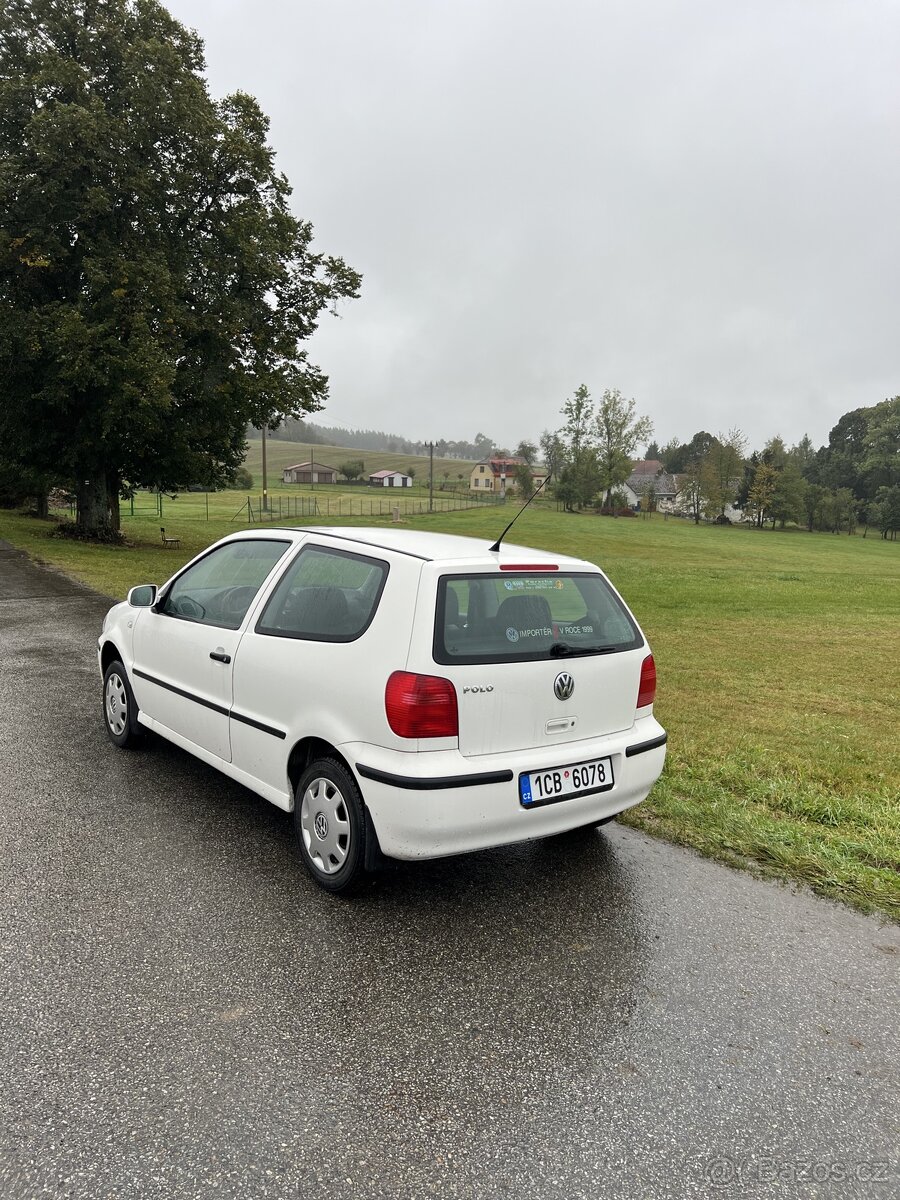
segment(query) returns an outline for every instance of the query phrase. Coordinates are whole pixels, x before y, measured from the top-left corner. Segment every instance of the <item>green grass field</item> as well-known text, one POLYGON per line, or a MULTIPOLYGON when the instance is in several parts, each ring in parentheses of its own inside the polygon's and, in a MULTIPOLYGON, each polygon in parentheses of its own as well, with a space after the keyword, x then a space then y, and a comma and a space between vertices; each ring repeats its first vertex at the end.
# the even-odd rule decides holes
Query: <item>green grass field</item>
MULTIPOLYGON (((339 468, 342 463, 360 460, 364 462, 366 475, 382 470, 398 470, 408 474, 412 471, 418 484, 427 480, 429 465, 428 457, 377 451, 358 450, 341 447, 291 442, 268 438, 267 443, 267 473, 270 486, 280 485, 282 472, 288 466, 313 459, 322 464, 339 468)), ((467 487, 474 461, 440 458, 436 456, 434 460, 434 479, 436 488, 446 479, 449 485, 467 487), (460 484, 459 475, 464 478, 460 484)), ((262 452, 260 439, 250 439, 244 464, 254 477, 254 487, 258 492, 262 487, 262 452)))
MULTIPOLYGON (((524 513, 511 540, 584 557, 601 565, 626 597, 651 641, 660 674, 656 713, 670 734, 667 770, 647 801, 625 819, 628 823, 758 873, 804 882, 823 895, 900 918, 900 544, 869 538, 693 525, 680 519, 612 519, 558 513, 550 504, 524 513)), ((163 582, 182 562, 223 534, 241 526, 230 518, 244 499, 238 492, 211 497, 211 521, 200 510, 204 497, 164 502, 164 525, 183 540, 179 550, 165 550, 159 542, 159 521, 148 497, 139 498, 136 516, 123 521, 132 549, 96 547, 50 538, 48 523, 0 511, 0 535, 108 594, 121 597, 133 582, 163 582)), ((515 510, 509 507, 411 517, 409 527, 440 529, 494 539, 515 510)))

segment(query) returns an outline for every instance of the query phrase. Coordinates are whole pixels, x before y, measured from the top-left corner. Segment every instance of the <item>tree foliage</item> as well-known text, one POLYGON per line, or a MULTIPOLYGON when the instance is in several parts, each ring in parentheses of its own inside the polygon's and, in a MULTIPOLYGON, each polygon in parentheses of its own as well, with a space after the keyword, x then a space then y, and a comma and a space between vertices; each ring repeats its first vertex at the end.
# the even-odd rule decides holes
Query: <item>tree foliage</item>
POLYGON ((512 473, 516 488, 523 497, 531 495, 534 490, 534 478, 531 468, 526 461, 515 465, 512 473))
POLYGON ((743 473, 746 439, 739 429, 734 428, 711 439, 702 460, 702 488, 706 514, 712 518, 725 516, 727 508, 735 502, 743 473))
POLYGON ((554 433, 546 432, 541 436, 541 447, 546 463, 554 471, 554 495, 570 510, 590 505, 601 491, 608 499, 611 490, 620 487, 628 478, 637 446, 652 436, 652 425, 647 417, 636 417, 634 400, 626 400, 617 389, 604 390, 599 407, 595 408, 587 387, 581 384, 561 408, 564 425, 554 433))
POLYGON ((250 471, 244 466, 240 466, 235 470, 232 478, 229 482, 228 486, 234 490, 250 491, 254 485, 254 478, 250 471))
POLYGON ((596 417, 596 451, 600 477, 600 485, 608 498, 611 491, 625 483, 631 473, 632 463, 638 444, 645 442, 652 436, 653 424, 647 416, 637 417, 635 400, 625 398, 618 389, 608 389, 604 392, 596 417))
POLYGON ((81 528, 103 532, 117 528, 119 492, 136 485, 170 489, 195 481, 213 486, 226 481, 243 459, 245 429, 318 409, 327 395, 327 380, 302 349, 324 310, 358 293, 360 277, 340 259, 312 252, 312 227, 291 213, 289 183, 275 168, 266 119, 253 98, 240 92, 215 103, 206 91, 202 43, 154 0, 6 0, 0 25, 0 360, 7 388, 0 429, 7 461, 75 488, 81 528))
POLYGON ((747 511, 754 518, 757 525, 761 527, 767 515, 776 493, 778 474, 775 467, 764 461, 760 461, 755 469, 748 496, 747 511))
POLYGON ((338 469, 345 478, 352 481, 361 478, 365 472, 364 460, 348 460, 340 465, 338 469))

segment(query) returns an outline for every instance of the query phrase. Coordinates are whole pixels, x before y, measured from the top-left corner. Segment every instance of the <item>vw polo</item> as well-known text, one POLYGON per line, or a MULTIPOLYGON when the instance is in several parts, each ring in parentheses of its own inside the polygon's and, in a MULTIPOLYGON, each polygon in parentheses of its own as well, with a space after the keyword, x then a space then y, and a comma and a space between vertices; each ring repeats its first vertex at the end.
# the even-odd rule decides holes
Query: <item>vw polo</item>
POLYGON ((452 855, 602 824, 645 798, 664 766, 666 734, 653 715, 656 675, 653 657, 636 620, 602 571, 587 561, 516 546, 488 547, 475 538, 388 529, 313 527, 239 532, 206 549, 162 586, 139 585, 107 614, 98 646, 106 730, 116 747, 130 748, 146 729, 156 732, 294 815, 300 853, 315 882, 333 893, 351 888, 382 856, 407 860, 452 855))

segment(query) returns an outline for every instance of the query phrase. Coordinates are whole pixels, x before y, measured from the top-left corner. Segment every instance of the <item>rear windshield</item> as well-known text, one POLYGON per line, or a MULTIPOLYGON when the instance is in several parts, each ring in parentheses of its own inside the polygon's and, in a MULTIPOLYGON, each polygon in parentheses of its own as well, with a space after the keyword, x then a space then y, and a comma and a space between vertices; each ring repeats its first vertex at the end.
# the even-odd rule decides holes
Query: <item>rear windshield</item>
POLYGON ((643 646, 643 638, 626 609, 602 576, 591 573, 449 575, 439 580, 433 657, 440 663, 466 662, 473 663, 512 661, 627 651, 643 646))

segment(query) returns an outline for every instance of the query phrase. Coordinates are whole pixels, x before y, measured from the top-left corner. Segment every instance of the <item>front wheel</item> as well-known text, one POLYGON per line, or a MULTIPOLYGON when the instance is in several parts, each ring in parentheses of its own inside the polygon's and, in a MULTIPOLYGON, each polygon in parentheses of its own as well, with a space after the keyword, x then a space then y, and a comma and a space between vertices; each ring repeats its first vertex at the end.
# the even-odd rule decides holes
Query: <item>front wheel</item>
POLYGON ((364 872, 366 827, 362 798, 355 781, 343 764, 334 759, 322 759, 313 761, 301 777, 295 792, 294 821, 303 860, 316 883, 325 890, 334 893, 346 892, 358 884, 364 872))
POLYGON ((104 675, 103 692, 103 705, 104 723, 110 740, 119 748, 130 748, 137 744, 140 738, 136 723, 137 708, 124 666, 118 661, 114 661, 109 664, 104 675))

